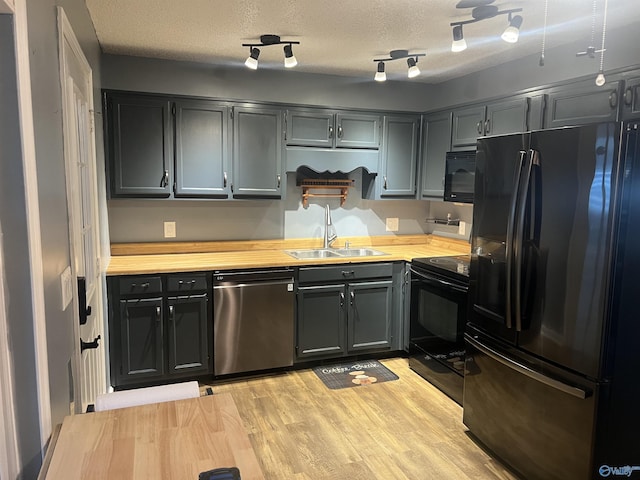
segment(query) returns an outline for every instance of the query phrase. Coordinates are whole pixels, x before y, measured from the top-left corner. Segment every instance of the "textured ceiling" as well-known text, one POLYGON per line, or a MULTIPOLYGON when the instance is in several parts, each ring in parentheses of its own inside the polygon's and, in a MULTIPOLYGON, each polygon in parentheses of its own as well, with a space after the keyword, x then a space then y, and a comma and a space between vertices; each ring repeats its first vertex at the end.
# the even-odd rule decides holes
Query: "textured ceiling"
MULTIPOLYGON (((300 41, 301 45, 294 45, 298 71, 370 78, 375 72, 374 58, 385 57, 394 49, 407 49, 415 53, 427 53, 418 60, 422 75, 410 81, 439 82, 532 54, 540 53, 543 37, 545 0, 463 0, 459 3, 475 2, 492 4, 503 9, 522 8, 523 23, 518 44, 506 44, 499 37, 507 25, 507 15, 501 15, 464 26, 464 35, 468 45, 467 50, 455 54, 450 51, 452 36, 451 22, 470 19, 471 8, 456 8, 458 0, 123 0, 85 0, 104 53, 190 61, 241 67, 249 52, 241 43, 258 43, 261 34, 277 34, 284 40, 300 41)), ((546 35, 546 48, 593 36, 593 46, 600 48, 605 0, 548 0, 546 35)), ((607 38, 624 34, 620 26, 639 21, 636 6, 631 0, 608 0, 607 38)), ((260 68, 284 69, 282 45, 261 47, 260 68)), ((406 79, 407 60, 397 60, 386 64, 387 78, 406 79)))

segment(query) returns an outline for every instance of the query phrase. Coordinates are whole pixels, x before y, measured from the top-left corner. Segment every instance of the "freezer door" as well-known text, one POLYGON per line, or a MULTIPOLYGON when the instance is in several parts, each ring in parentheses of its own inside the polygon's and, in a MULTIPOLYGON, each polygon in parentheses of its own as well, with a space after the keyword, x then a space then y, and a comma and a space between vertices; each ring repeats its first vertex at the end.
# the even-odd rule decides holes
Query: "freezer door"
POLYGON ((463 407, 463 422, 475 437, 525 478, 529 480, 591 479, 592 447, 596 402, 598 391, 597 384, 580 383, 574 378, 565 378, 542 364, 512 356, 515 351, 507 352, 493 345, 480 335, 465 335, 466 349, 463 407))
POLYGON ((531 311, 519 336, 519 346, 530 353, 592 378, 600 378, 601 355, 604 321, 606 313, 612 239, 613 216, 616 194, 616 179, 618 175, 618 150, 619 124, 609 123, 573 128, 532 132, 530 146, 537 163, 525 214, 522 250, 529 261, 521 272, 529 276, 523 294, 528 296, 531 311), (537 214, 537 222, 529 219, 537 214))
POLYGON ((511 135, 507 136, 479 139, 476 160, 475 191, 472 245, 471 254, 469 299, 469 322, 479 328, 512 343, 516 341, 516 333, 508 305, 507 272, 512 260, 513 218, 522 168, 528 148, 529 135, 511 135))

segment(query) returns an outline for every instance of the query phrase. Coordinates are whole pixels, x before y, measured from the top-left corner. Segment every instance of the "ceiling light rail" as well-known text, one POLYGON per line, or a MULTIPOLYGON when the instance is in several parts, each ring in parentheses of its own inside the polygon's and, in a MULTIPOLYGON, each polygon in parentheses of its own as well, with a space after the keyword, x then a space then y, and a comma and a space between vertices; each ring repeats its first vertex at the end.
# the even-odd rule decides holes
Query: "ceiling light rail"
POLYGON ((426 56, 426 53, 411 53, 407 50, 393 50, 389 52, 389 57, 385 58, 379 58, 372 60, 377 63, 377 70, 373 80, 381 82, 386 81, 385 62, 387 62, 402 59, 407 59, 408 72, 407 73, 408 78, 414 78, 421 74, 417 66, 418 58, 426 56))
POLYGON ((242 47, 249 47, 250 54, 244 64, 249 68, 255 70, 258 68, 258 60, 260 53, 260 49, 257 47, 262 47, 274 45, 284 45, 284 64, 285 68, 292 68, 296 66, 298 62, 293 53, 292 45, 300 45, 299 41, 282 40, 280 36, 271 34, 260 35, 260 43, 243 43, 242 47))
POLYGON ((521 12, 522 8, 499 10, 498 6, 488 5, 481 5, 474 8, 471 13, 473 18, 466 20, 458 21, 450 23, 453 28, 453 39, 451 47, 451 52, 461 52, 467 48, 467 44, 464 38, 463 30, 463 26, 501 15, 508 15, 508 25, 500 37, 507 43, 516 43, 519 37, 519 33, 523 20, 522 15, 512 15, 515 13, 521 12))

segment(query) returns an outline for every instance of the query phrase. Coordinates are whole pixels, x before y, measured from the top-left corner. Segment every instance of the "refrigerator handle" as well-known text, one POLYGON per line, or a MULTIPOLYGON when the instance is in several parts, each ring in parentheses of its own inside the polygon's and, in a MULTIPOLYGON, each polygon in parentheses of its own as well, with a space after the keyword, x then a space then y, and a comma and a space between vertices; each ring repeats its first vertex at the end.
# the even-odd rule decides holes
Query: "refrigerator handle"
POLYGON ((518 209, 518 202, 520 195, 521 181, 521 177, 523 165, 527 151, 521 150, 519 154, 519 159, 514 182, 513 195, 509 215, 507 227, 507 232, 505 249, 506 271, 506 278, 505 278, 506 292, 505 324, 507 328, 512 328, 512 288, 513 266, 514 259, 513 256, 516 216, 518 209))
POLYGON ((526 164, 523 173, 519 195, 518 208, 516 214, 516 219, 513 255, 514 271, 514 295, 513 297, 515 305, 513 310, 515 318, 515 327, 517 331, 522 331, 522 272, 524 259, 524 230, 527 201, 531 186, 531 179, 532 169, 534 165, 539 166, 539 153, 534 150, 529 150, 526 159, 526 164))
POLYGON ((465 333, 465 340, 475 348, 496 361, 511 369, 532 379, 562 392, 581 399, 585 399, 591 396, 592 392, 563 382, 547 376, 517 362, 512 359, 481 343, 470 335, 465 333))

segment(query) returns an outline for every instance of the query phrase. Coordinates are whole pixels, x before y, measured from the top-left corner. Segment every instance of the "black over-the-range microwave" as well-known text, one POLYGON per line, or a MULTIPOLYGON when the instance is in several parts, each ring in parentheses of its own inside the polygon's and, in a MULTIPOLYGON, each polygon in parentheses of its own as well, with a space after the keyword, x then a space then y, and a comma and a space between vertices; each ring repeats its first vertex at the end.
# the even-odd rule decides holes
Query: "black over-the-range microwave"
POLYGON ((473 203, 474 194, 475 166, 476 153, 473 149, 472 151, 467 151, 447 152, 444 183, 444 201, 464 203, 473 203))

